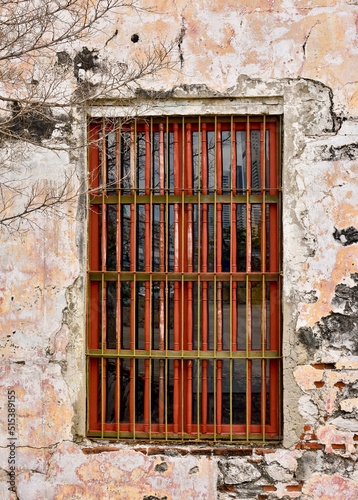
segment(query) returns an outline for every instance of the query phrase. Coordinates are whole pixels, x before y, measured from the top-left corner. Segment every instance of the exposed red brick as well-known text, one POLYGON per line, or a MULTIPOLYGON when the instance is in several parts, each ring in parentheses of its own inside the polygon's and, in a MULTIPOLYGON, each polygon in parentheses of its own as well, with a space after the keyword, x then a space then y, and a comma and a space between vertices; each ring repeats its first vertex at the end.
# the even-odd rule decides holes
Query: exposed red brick
POLYGON ((332 444, 332 448, 335 449, 345 449, 345 444, 332 444))
POLYGON ((266 495, 259 495, 258 500, 267 500, 268 498, 268 496, 266 495))
POLYGON ((302 490, 302 485, 300 484, 298 485, 288 485, 286 488, 287 491, 290 492, 296 492, 294 491, 298 492, 302 490))
POLYGON ((254 459, 251 458, 251 459, 246 460, 251 463, 260 463, 262 462, 262 458, 258 458, 254 459))
POLYGON ((346 384, 344 382, 340 381, 339 381, 333 385, 336 387, 342 388, 346 386, 346 384))
POLYGON ((301 449, 321 449, 324 447, 321 444, 317 443, 305 442, 307 443, 300 443, 301 445, 301 449))
POLYGON ((318 381, 314 382, 314 385, 318 388, 320 388, 324 386, 325 382, 323 381, 318 381))
POLYGON ((147 449, 145 448, 134 448, 133 450, 137 452, 140 452, 145 455, 147 454, 147 449))
POLYGON ((354 441, 358 441, 358 434, 355 434, 353 438, 354 441))
POLYGON ((311 430, 313 428, 309 425, 305 425, 304 427, 304 431, 307 432, 311 430))
POLYGON ((248 448, 213 448, 212 452, 214 456, 248 456, 252 455, 252 449, 248 448))
POLYGON ((163 455, 165 450, 161 449, 163 448, 154 447, 150 447, 149 449, 148 447, 147 454, 150 455, 163 455))
POLYGON ((302 449, 302 443, 297 443, 295 447, 295 449, 302 449))
POLYGON ((335 369, 335 363, 318 363, 316 364, 311 364, 312 367, 318 370, 329 369, 335 369))
POLYGON ((270 449, 264 449, 258 448, 254 450, 257 455, 264 455, 270 453, 275 453, 276 450, 270 449))
POLYGON ((302 440, 308 441, 311 440, 316 440, 317 438, 315 434, 314 433, 308 434, 304 433, 306 434, 302 434, 300 438, 302 440))
POLYGON ((278 489, 273 485, 267 485, 263 487, 263 491, 275 491, 278 489))
POLYGON ((235 492, 236 490, 235 491, 235 486, 233 485, 221 485, 223 486, 219 487, 219 491, 224 493, 225 492, 235 492))
POLYGON ((105 446, 97 446, 99 447, 87 448, 82 448, 82 452, 87 455, 97 454, 105 452, 111 452, 120 451, 120 448, 105 446))
POLYGON ((193 455, 200 455, 211 456, 213 450, 210 448, 200 448, 198 449, 194 449, 190 450, 190 453, 193 455))

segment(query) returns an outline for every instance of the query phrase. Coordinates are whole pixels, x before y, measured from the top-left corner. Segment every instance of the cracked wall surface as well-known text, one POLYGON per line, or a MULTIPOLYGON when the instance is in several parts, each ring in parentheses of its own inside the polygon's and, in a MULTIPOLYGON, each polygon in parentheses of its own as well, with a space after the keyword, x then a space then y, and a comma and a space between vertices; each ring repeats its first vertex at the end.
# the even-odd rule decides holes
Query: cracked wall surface
MULTIPOLYGON (((116 12, 95 38, 58 52, 53 64, 73 66, 73 81, 63 83, 74 88, 86 79, 95 81, 101 71, 109 71, 113 63, 124 63, 133 56, 142 57, 149 46, 159 40, 176 40, 175 55, 178 62, 175 69, 147 79, 136 92, 138 108, 150 98, 156 98, 155 113, 160 113, 161 98, 177 106, 178 114, 190 113, 189 100, 195 96, 198 109, 216 98, 224 112, 259 113, 274 108, 284 119, 283 156, 283 442, 273 444, 193 445, 91 441, 85 437, 86 389, 85 337, 86 301, 87 208, 85 194, 64 208, 65 218, 36 217, 37 224, 21 235, 0 235, 0 410, 0 497, 8 500, 99 498, 131 500, 288 498, 332 500, 352 500, 358 497, 358 81, 358 3, 354 0, 159 0, 151 12, 134 13, 129 9, 116 12), (9 389, 16 393, 16 491, 9 491, 7 400, 9 389)), ((86 178, 86 153, 79 148, 57 155, 45 148, 37 148, 31 156, 30 165, 35 178, 49 183, 75 169, 75 184, 86 178)), ((63 142, 77 145, 85 132, 85 112, 97 116, 117 116, 115 93, 112 102, 73 111, 71 126, 63 132, 63 142)), ((141 7, 153 7, 152 2, 140 0, 141 7)))

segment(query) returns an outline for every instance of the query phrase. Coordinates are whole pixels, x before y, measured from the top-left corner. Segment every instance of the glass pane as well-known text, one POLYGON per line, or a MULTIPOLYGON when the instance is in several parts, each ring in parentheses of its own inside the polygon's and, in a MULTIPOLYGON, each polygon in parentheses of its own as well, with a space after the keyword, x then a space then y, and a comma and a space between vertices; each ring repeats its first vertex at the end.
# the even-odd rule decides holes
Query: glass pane
POLYGON ((116 243, 117 221, 117 205, 107 205, 107 261, 106 263, 108 271, 116 271, 116 250, 117 246, 116 243))
POLYGON ((222 324, 223 340, 223 350, 230 350, 230 282, 222 282, 222 320, 223 326, 222 324))
POLYGON ((251 363, 251 425, 261 424, 261 360, 253 360, 249 363, 251 363))
POLYGON ((106 371, 106 420, 105 418, 106 423, 115 423, 115 412, 116 390, 116 359, 105 359, 106 371))
POLYGON ((222 424, 230 424, 230 360, 224 360, 220 363, 222 363, 222 417, 222 424))
POLYGON ((152 285, 152 349, 159 349, 159 338, 160 334, 164 336, 165 300, 165 282, 153 282, 152 285))
POLYGON ((253 350, 261 350, 261 337, 262 305, 262 282, 251 282, 251 304, 252 324, 251 341, 253 350))
POLYGON ((222 180, 223 194, 230 194, 231 182, 231 131, 222 131, 221 135, 222 159, 222 180))
POLYGON ((168 271, 173 273, 174 269, 174 205, 169 205, 168 230, 168 271))
POLYGON ((261 169, 260 160, 261 162, 260 153, 260 130, 251 130, 250 141, 251 139, 251 185, 253 194, 260 194, 261 182, 261 169))
POLYGON ((152 269, 154 272, 165 271, 166 260, 165 255, 166 250, 165 233, 166 226, 165 219, 165 212, 166 212, 164 204, 154 204, 153 207, 152 230, 152 269))
POLYGON ((202 378, 201 363, 198 362, 198 360, 193 360, 192 365, 192 422, 193 426, 192 428, 193 432, 197 432, 196 425, 201 423, 201 415, 202 393, 202 378), (197 410, 199 406, 199 411, 197 410))
POLYGON ((130 391, 130 359, 121 359, 120 362, 120 422, 127 423, 129 422, 129 413, 130 391))
MULTIPOLYGON (((193 342, 193 350, 197 349, 198 345, 198 326, 202 325, 202 320, 200 320, 200 324, 199 325, 198 316, 198 283, 194 281, 192 289, 192 302, 193 320, 192 325, 193 323, 193 336, 192 334, 193 342)), ((200 338, 201 336, 201 331, 200 334, 200 338)))
POLYGON ((145 271, 145 250, 146 246, 145 235, 145 205, 137 205, 136 226, 136 244, 137 248, 136 263, 137 271, 145 271))
POLYGON ((246 131, 236 131, 236 175, 237 177, 236 182, 236 186, 238 190, 237 194, 245 194, 246 186, 246 131))
MULTIPOLYGON (((207 282, 207 319, 208 327, 207 336, 208 350, 214 350, 214 328, 216 319, 214 314, 216 310, 214 303, 214 282, 207 282)), ((204 308, 204 301, 203 306, 204 308)), ((204 336, 204 331, 203 334, 204 336)))
POLYGON ((145 195, 144 187, 145 189, 145 171, 146 153, 146 149, 145 132, 138 132, 137 135, 137 181, 136 179, 137 184, 138 194, 141 195, 145 195))
POLYGON ((236 213, 236 234, 237 254, 236 258, 237 272, 246 272, 246 205, 237 204, 236 213))
POLYGON ((199 183, 199 133, 197 132, 192 132, 192 155, 193 177, 193 193, 197 195, 199 183))
POLYGON ((230 204, 222 204, 222 272, 230 272, 230 265, 231 243, 230 238, 231 234, 230 225, 230 212, 231 208, 230 204))
POLYGON ((145 346, 145 302, 146 304, 145 295, 146 295, 145 284, 144 282, 135 282, 136 292, 136 348, 144 350, 145 346))
POLYGON ((266 375, 265 377, 266 379, 266 409, 265 407, 266 412, 266 416, 265 421, 266 425, 270 425, 270 420, 271 422, 270 415, 270 385, 271 387, 270 380, 270 372, 271 362, 272 361, 269 360, 265 361, 266 367, 265 371, 266 375))
POLYGON ((121 174, 120 172, 121 177, 120 181, 122 189, 122 194, 126 195, 130 193, 130 132, 123 132, 121 135, 121 174))
POLYGON ((165 131, 164 135, 165 153, 165 188, 169 190, 169 194, 173 194, 174 182, 174 133, 169 131, 169 141, 167 144, 167 134, 165 131), (169 160, 169 164, 167 167, 167 156, 169 160))
POLYGON ((145 382, 145 366, 144 359, 136 359, 135 362, 135 423, 144 423, 144 404, 145 382))
POLYGON ((208 193, 213 195, 215 186, 215 131, 207 131, 207 148, 208 170, 208 193))
POLYGON ((236 299, 237 324, 237 350, 246 350, 246 289, 246 282, 237 282, 236 299))
POLYGON ((159 194, 159 132, 154 132, 152 135, 152 162, 153 176, 152 180, 153 184, 153 193, 155 194, 159 194))
POLYGON ((130 334, 131 312, 131 282, 121 282, 121 319, 122 323, 121 334, 121 349, 130 349, 130 334))
POLYGON ((232 378, 232 393, 233 391, 232 400, 232 410, 233 408, 232 423, 235 424, 246 424, 246 360, 242 359, 233 359, 232 378))
POLYGON ((208 231, 207 229, 208 235, 208 240, 207 261, 207 271, 209 272, 213 272, 214 270, 214 206, 213 204, 209 204, 207 205, 208 209, 207 213, 208 227, 208 231))
POLYGON ((252 248, 251 263, 252 271, 261 272, 261 205, 257 204, 251 204, 251 234, 252 248))
POLYGON ((116 290, 117 284, 116 282, 108 281, 106 290, 107 294, 106 306, 107 312, 106 310, 107 326, 107 349, 116 349, 116 290))
POLYGON ((106 141, 107 163, 107 195, 115 195, 116 193, 115 189, 117 186, 116 163, 116 132, 109 132, 106 137, 106 141))
MULTIPOLYGON (((206 374, 203 370, 203 382, 205 374, 207 378, 207 424, 214 424, 214 400, 215 396, 214 389, 214 363, 211 359, 205 362, 207 363, 206 374)), ((203 360, 203 364, 205 363, 203 360)))
POLYGON ((131 266, 130 240, 131 232, 131 205, 122 205, 121 216, 121 241, 122 245, 121 258, 121 271, 129 271, 131 266))

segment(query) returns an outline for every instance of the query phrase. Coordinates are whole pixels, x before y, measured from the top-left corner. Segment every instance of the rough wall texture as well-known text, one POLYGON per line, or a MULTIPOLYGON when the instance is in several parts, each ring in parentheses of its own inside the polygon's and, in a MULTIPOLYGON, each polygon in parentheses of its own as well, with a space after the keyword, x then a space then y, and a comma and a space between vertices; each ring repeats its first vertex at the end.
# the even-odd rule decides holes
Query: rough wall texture
MULTIPOLYGON (((109 69, 112 61, 124 61, 135 54, 140 56, 151 43, 161 38, 178 39, 178 69, 146 83, 141 93, 165 91, 172 96, 228 96, 239 99, 278 97, 284 116, 283 197, 284 263, 283 316, 284 382, 284 441, 274 446, 225 447, 133 445, 121 443, 91 442, 85 438, 85 297, 86 213, 85 200, 79 199, 76 208, 68 207, 69 216, 62 220, 39 220, 41 229, 35 227, 23 236, 2 239, 0 253, 0 343, 1 357, 0 486, 1 498, 37 499, 108 498, 139 500, 261 498, 354 499, 358 497, 357 447, 358 443, 358 89, 358 2, 354 0, 196 0, 158 0, 155 12, 138 14, 120 11, 89 49, 106 48, 98 65, 109 69), (17 419, 16 444, 16 491, 9 491, 7 400, 9 390, 15 390, 17 419), (110 39, 116 26, 123 51, 119 55, 110 39)), ((69 158, 55 157, 43 149, 33 159, 37 177, 49 183, 54 175, 61 176, 69 165, 75 165, 79 179, 86 173, 85 155, 74 151, 69 158)), ((80 60, 75 58, 76 75, 101 71, 92 64, 77 67, 80 60)), ((83 115, 74 116, 74 138, 81 134, 83 115)), ((143 7, 153 3, 141 0, 143 7)))

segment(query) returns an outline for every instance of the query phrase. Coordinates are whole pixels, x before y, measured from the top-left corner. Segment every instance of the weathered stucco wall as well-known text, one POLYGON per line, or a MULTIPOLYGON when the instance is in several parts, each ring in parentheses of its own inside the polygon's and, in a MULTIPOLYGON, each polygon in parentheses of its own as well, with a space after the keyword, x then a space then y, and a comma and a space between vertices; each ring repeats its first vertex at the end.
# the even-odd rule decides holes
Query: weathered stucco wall
MULTIPOLYGON (((135 55, 140 57, 153 42, 177 38, 177 69, 145 81, 139 95, 146 96, 150 90, 168 97, 228 97, 245 113, 267 102, 281 107, 284 119, 283 170, 283 259, 284 441, 278 445, 192 446, 95 442, 85 439, 85 285, 87 225, 85 195, 66 208, 67 216, 61 219, 38 218, 39 225, 22 235, 3 236, 0 249, 0 347, 1 351, 0 498, 38 499, 69 498, 171 499, 260 498, 355 499, 358 495, 357 445, 358 441, 358 107, 358 1, 316 0, 194 1, 158 0, 155 11, 136 14, 128 10, 115 15, 97 38, 88 42, 88 48, 99 49, 99 68, 87 72, 90 79, 135 55), (7 400, 9 390, 15 390, 17 419, 16 442, 16 492, 9 492, 7 400), (118 27, 118 34, 102 48, 118 27), (131 42, 133 33, 140 37, 136 43, 131 42)), ((50 183, 64 175, 66 170, 75 167, 79 181, 86 175, 86 152, 73 148, 67 158, 44 149, 31 156, 36 177, 50 183)), ((82 110, 73 117, 71 140, 79 140, 85 128, 85 114, 82 110)), ((101 115, 116 113, 107 106, 98 110, 93 107, 87 111, 101 115)), ((142 6, 152 6, 152 2, 141 1, 142 6)))

